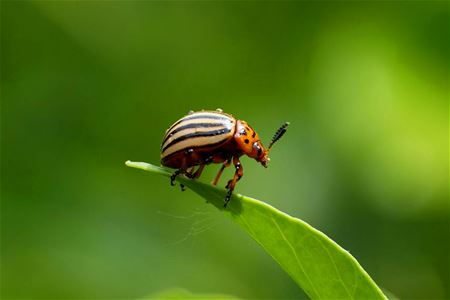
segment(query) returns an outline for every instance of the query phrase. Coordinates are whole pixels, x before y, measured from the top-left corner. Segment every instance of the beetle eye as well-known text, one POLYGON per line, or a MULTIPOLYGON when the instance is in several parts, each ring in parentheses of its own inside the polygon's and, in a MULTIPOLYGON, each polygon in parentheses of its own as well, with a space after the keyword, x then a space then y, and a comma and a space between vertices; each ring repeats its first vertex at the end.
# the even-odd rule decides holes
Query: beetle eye
POLYGON ((257 152, 258 157, 262 155, 262 150, 258 143, 259 142, 254 142, 253 147, 254 148, 258 151, 257 152))

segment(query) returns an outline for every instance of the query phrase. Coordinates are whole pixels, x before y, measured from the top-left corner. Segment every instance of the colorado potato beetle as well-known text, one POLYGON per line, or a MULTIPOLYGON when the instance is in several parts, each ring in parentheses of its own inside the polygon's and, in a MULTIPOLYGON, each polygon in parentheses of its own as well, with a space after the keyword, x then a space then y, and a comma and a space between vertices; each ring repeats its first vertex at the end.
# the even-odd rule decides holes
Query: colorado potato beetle
POLYGON ((236 184, 243 177, 243 168, 239 159, 241 155, 246 155, 261 163, 264 167, 268 166, 269 159, 268 155, 274 143, 280 139, 286 131, 289 123, 285 122, 276 132, 266 150, 262 144, 258 135, 245 121, 236 119, 218 108, 216 111, 205 111, 191 112, 177 121, 166 131, 161 147, 161 164, 171 168, 177 169, 170 178, 172 187, 177 176, 181 174, 193 179, 199 178, 205 166, 212 163, 223 163, 212 184, 216 186, 224 170, 233 162, 235 169, 234 177, 226 184, 227 192, 224 205, 226 208, 236 184), (198 169, 194 170, 197 165, 198 169))

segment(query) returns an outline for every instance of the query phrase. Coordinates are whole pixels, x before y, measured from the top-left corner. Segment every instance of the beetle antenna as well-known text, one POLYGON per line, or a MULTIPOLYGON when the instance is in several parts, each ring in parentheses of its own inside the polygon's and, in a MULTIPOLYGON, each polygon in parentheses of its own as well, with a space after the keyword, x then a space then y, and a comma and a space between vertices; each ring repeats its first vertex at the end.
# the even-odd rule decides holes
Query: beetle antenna
POLYGON ((289 122, 285 122, 284 124, 280 126, 280 127, 276 132, 273 137, 268 147, 267 152, 267 154, 275 143, 276 142, 285 134, 290 123, 289 122))

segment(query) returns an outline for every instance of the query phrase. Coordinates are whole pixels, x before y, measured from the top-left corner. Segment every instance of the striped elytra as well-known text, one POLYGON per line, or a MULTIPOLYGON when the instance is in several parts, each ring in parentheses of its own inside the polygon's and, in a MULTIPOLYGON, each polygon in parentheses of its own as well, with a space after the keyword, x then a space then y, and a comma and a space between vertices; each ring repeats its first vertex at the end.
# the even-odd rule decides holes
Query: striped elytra
POLYGON ((166 132, 161 147, 161 160, 164 165, 168 158, 181 151, 185 151, 189 149, 196 149, 218 147, 233 137, 236 125, 236 120, 230 115, 217 111, 201 111, 192 113, 176 121, 166 132))
POLYGON ((199 178, 206 164, 223 163, 212 184, 217 184, 224 169, 233 163, 235 170, 234 176, 226 185, 227 191, 224 207, 230 201, 232 193, 236 184, 243 176, 243 168, 239 159, 241 155, 246 155, 254 159, 266 168, 269 161, 268 154, 273 144, 283 136, 289 123, 284 123, 276 132, 267 150, 263 146, 257 133, 243 120, 236 120, 232 115, 224 113, 219 109, 215 111, 206 111, 192 112, 177 121, 166 131, 161 146, 161 165, 177 169, 171 176, 171 184, 174 185, 175 178, 181 174, 193 179, 199 178))

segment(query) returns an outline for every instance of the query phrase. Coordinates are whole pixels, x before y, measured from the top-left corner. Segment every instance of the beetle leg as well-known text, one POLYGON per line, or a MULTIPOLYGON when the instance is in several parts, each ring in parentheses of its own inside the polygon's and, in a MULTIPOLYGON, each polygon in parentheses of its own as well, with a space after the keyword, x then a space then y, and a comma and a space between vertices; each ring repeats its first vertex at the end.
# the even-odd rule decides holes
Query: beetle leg
POLYGON ((217 174, 215 178, 212 182, 212 185, 216 186, 225 168, 229 166, 230 164, 230 160, 228 159, 226 160, 225 161, 221 167, 221 168, 217 174))
MULTIPOLYGON (((182 162, 182 166, 171 175, 170 180, 170 184, 175 187, 175 183, 174 182, 177 176, 181 174, 183 174, 189 177, 190 173, 193 169, 193 167, 189 168, 186 168, 186 159, 184 158, 182 162)), ((191 149, 187 149, 185 152, 186 155, 189 155, 193 153, 193 150, 191 149)), ((185 190, 185 186, 184 185, 180 183, 181 190, 183 191, 185 190)))
POLYGON ((185 176, 191 179, 195 179, 199 178, 205 166, 206 165, 200 165, 198 169, 194 172, 194 167, 192 167, 186 170, 184 173, 185 176))
POLYGON ((206 158, 203 160, 204 165, 205 164, 211 164, 209 163, 213 162, 214 158, 214 156, 210 156, 206 158))
MULTIPOLYGON (((184 174, 185 175, 189 178, 191 178, 192 175, 191 175, 194 168, 192 167, 190 168, 189 168, 185 170, 180 170, 180 174, 184 174)), ((180 184, 181 191, 185 191, 186 190, 185 186, 181 183, 180 184)))
POLYGON ((170 178, 170 182, 171 186, 174 186, 175 184, 174 182, 177 176, 183 172, 183 170, 181 169, 176 170, 173 174, 172 174, 170 178))
MULTIPOLYGON (((182 174, 191 179, 195 179, 199 178, 205 166, 203 163, 202 165, 200 165, 198 169, 194 172, 195 167, 191 167, 187 168, 183 167, 177 170, 171 175, 170 180, 171 185, 173 186, 175 185, 174 181, 178 175, 182 174)), ((185 192, 185 187, 184 185, 180 183, 181 190, 185 192)), ((183 165, 186 164, 184 160, 183 165)))
POLYGON ((186 169, 184 173, 183 171, 183 173, 186 177, 191 178, 193 177, 193 173, 194 167, 189 167, 191 168, 186 169))
POLYGON ((228 190, 225 199, 224 207, 226 207, 228 203, 231 199, 232 193, 235 187, 236 183, 240 180, 243 175, 243 168, 240 162, 239 157, 234 157, 233 159, 233 163, 235 167, 236 170, 233 179, 229 180, 226 186, 228 190))
POLYGON ((200 165, 199 167, 193 175, 192 179, 196 179, 199 178, 202 173, 203 169, 204 169, 205 165, 200 165))
MULTIPOLYGON (((194 172, 193 173, 194 167, 189 168, 186 170, 178 169, 171 177, 171 184, 172 186, 176 185, 174 183, 175 178, 180 174, 184 174, 187 177, 191 179, 197 179, 201 174, 203 170, 205 165, 200 165, 200 167, 194 172)), ((186 190, 184 185, 180 183, 181 190, 184 191, 186 190)))

